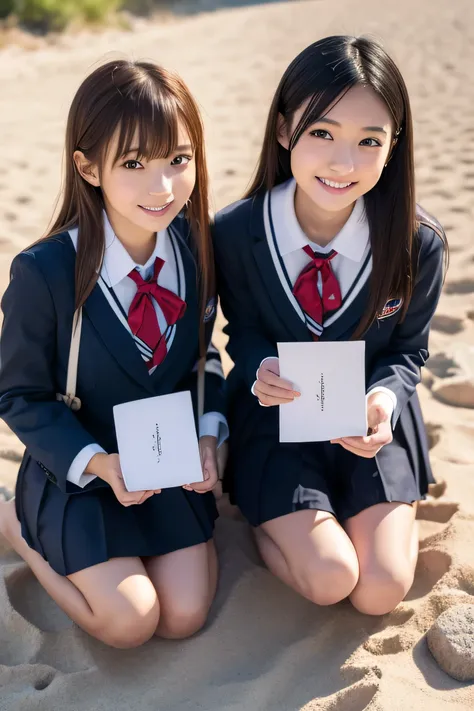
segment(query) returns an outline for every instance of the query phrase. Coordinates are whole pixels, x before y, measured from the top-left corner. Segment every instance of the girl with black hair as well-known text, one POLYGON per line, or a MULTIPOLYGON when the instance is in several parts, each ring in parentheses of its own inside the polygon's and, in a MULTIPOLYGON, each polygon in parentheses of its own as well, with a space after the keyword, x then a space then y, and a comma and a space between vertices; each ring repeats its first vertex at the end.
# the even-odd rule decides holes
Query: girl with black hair
POLYGON ((236 366, 229 377, 231 440, 227 483, 231 496, 253 527, 259 551, 271 571, 301 594, 319 605, 332 604, 348 596, 357 610, 374 615, 390 612, 404 597, 412 584, 418 551, 416 507, 433 480, 424 425, 416 389, 426 359, 429 330, 443 284, 447 247, 442 227, 415 204, 412 114, 402 75, 384 49, 371 39, 334 35, 306 48, 285 71, 272 102, 256 176, 245 198, 216 215, 214 241, 220 297, 229 335, 228 351, 236 366), (300 394, 280 376, 276 344, 281 341, 337 341, 365 339, 368 435, 321 443, 279 443, 278 410, 300 394))

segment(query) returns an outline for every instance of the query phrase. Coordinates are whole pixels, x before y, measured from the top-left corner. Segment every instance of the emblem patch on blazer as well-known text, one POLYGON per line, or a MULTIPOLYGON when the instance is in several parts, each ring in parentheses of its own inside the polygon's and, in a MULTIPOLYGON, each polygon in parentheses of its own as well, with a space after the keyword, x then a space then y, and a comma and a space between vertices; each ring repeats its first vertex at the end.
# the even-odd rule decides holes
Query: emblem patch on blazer
POLYGON ((213 296, 208 302, 204 313, 204 322, 206 323, 212 319, 213 318, 216 311, 216 300, 213 296))
POLYGON ((403 303, 403 298, 395 298, 387 301, 381 312, 377 317, 379 321, 380 320, 387 318, 399 311, 403 303))

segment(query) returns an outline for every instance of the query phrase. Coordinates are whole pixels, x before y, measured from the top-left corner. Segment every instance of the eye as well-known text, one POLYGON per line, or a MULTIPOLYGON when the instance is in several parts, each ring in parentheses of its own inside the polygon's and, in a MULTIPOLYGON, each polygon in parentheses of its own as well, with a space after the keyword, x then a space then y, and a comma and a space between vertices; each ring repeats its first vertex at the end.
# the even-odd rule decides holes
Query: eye
POLYGON ((359 145, 365 146, 368 147, 381 147, 382 144, 376 139, 372 138, 369 138, 362 140, 359 145))
POLYGON ((310 134, 318 138, 321 138, 327 140, 332 140, 332 137, 328 131, 321 129, 316 129, 318 130, 311 131, 310 134))
POLYGON ((171 165, 179 166, 188 164, 192 159, 192 156, 184 155, 178 155, 171 161, 171 165))
POLYGON ((143 167, 139 161, 135 160, 128 160, 122 165, 127 169, 132 170, 136 170, 137 168, 141 168, 143 167))

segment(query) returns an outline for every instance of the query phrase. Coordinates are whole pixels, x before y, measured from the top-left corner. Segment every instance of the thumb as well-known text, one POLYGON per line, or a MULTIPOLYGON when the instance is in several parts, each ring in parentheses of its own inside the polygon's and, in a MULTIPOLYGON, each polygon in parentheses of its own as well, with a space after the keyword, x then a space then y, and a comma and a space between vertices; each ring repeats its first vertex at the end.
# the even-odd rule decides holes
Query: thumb
POLYGON ((379 425, 389 420, 389 415, 386 410, 382 406, 378 405, 373 405, 370 409, 368 413, 368 424, 369 428, 373 431, 372 434, 376 432, 379 425))

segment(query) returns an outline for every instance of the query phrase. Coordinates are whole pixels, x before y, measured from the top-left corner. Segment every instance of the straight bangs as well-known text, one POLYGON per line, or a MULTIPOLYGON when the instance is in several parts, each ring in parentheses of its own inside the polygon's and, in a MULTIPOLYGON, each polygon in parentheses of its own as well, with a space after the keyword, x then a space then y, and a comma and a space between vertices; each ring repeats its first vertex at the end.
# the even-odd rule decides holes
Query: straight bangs
POLYGON ((101 188, 93 186, 83 179, 76 167, 74 159, 74 151, 81 151, 90 162, 98 165, 100 175, 110 150, 115 151, 112 157, 114 164, 132 151, 135 159, 164 159, 170 157, 179 147, 179 130, 182 126, 187 132, 196 162, 196 181, 189 203, 183 211, 189 225, 190 246, 196 258, 201 307, 200 352, 204 354, 204 313, 209 299, 214 296, 215 281, 209 219, 207 168, 203 140, 203 126, 198 106, 185 83, 178 75, 152 63, 116 60, 98 67, 83 81, 75 95, 69 112, 66 135, 66 167, 59 211, 44 240, 75 227, 80 228, 76 260, 76 309, 82 307, 95 285, 105 250, 103 222, 104 199, 101 188))
MULTIPOLYGON (((129 153, 134 151, 137 161, 144 158, 148 161, 167 158, 175 152, 178 146, 180 123, 186 128, 193 148, 195 150, 196 138, 192 134, 185 115, 174 97, 166 96, 158 96, 158 91, 146 91, 145 87, 138 100, 129 99, 124 102, 122 115, 114 131, 118 131, 116 151, 113 159, 115 163, 129 153)), ((113 139, 111 135, 109 142, 113 139)))
POLYGON ((290 152, 294 148, 298 141, 304 133, 311 125, 325 116, 343 97, 351 88, 361 82, 357 76, 346 80, 345 82, 337 82, 322 90, 318 91, 311 96, 307 106, 299 122, 295 128, 291 137, 289 147, 290 152))

